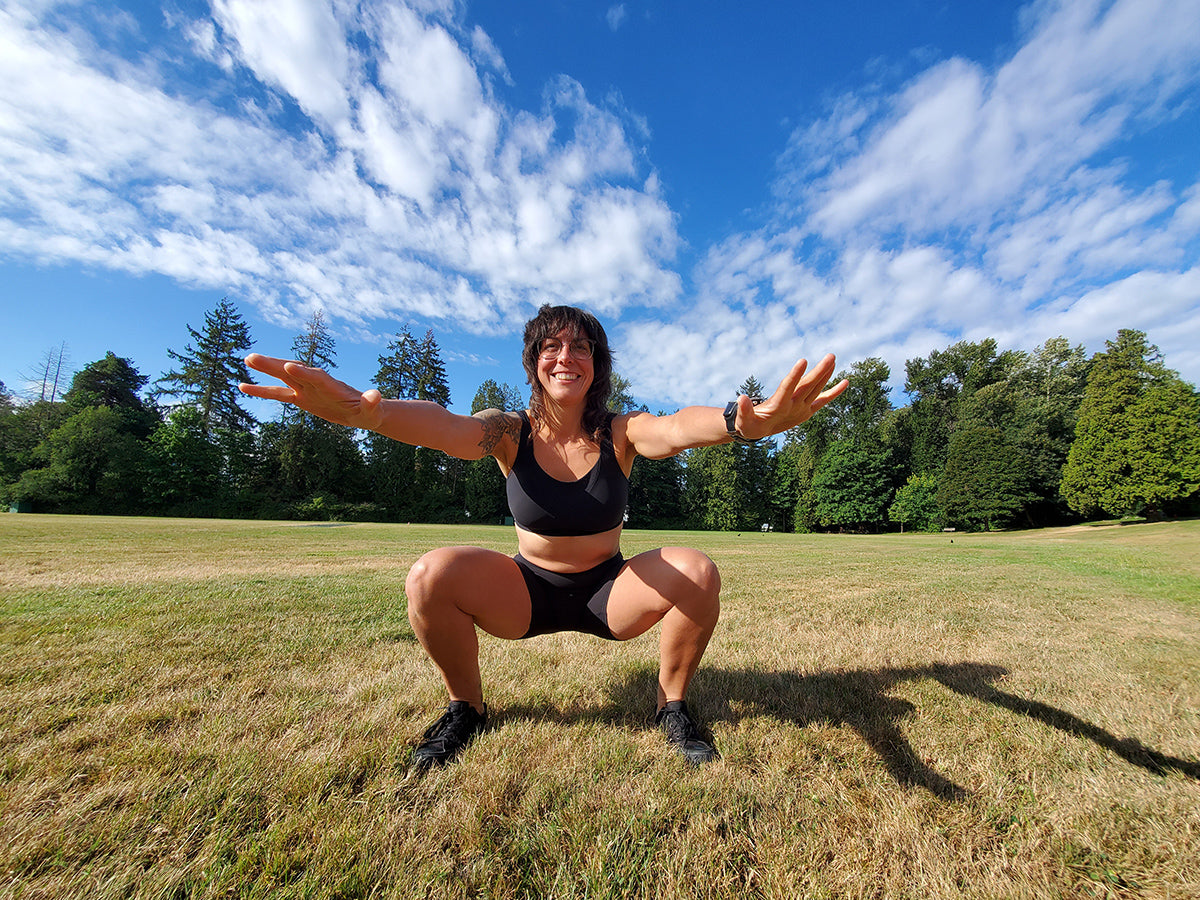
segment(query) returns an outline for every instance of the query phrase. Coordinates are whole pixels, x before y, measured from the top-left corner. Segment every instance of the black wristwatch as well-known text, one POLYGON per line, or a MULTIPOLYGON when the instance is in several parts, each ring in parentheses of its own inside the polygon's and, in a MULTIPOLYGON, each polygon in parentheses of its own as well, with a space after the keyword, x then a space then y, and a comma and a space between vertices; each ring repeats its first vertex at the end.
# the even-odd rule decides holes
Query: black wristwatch
POLYGON ((735 442, 747 445, 755 445, 759 440, 746 438, 737 431, 736 424, 736 419, 738 404, 736 400, 727 404, 724 410, 724 418, 728 434, 732 437, 735 442))

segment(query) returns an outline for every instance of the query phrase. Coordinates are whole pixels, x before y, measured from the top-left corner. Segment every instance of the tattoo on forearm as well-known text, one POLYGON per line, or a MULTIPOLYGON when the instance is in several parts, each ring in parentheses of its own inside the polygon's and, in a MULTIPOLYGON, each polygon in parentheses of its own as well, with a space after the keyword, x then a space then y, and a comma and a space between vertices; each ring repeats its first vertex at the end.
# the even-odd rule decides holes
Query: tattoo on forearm
POLYGON ((485 455, 491 455, 499 442, 508 434, 515 440, 519 438, 521 424, 519 418, 510 414, 494 410, 490 410, 476 414, 476 418, 480 419, 483 426, 483 437, 479 444, 485 455))

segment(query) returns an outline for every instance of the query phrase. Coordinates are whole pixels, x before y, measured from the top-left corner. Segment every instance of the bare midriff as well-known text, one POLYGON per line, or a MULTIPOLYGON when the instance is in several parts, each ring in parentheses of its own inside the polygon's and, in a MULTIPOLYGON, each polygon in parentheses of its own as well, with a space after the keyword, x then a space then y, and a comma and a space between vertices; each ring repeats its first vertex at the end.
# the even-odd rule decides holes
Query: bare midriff
POLYGON ((582 572, 601 564, 614 556, 619 550, 622 525, 598 534, 577 536, 546 536, 527 531, 517 526, 519 552, 528 562, 545 569, 557 572, 582 572))

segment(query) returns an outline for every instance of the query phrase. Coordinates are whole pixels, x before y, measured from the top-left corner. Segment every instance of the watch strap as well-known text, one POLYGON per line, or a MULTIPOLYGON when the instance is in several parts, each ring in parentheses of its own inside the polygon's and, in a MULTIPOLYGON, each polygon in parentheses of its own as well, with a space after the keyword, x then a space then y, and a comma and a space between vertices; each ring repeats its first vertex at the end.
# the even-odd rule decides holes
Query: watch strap
POLYGON ((732 437, 735 442, 747 445, 757 444, 757 440, 748 439, 739 433, 736 426, 736 419, 738 404, 736 399, 728 403, 725 407, 723 415, 725 421, 727 433, 732 437))

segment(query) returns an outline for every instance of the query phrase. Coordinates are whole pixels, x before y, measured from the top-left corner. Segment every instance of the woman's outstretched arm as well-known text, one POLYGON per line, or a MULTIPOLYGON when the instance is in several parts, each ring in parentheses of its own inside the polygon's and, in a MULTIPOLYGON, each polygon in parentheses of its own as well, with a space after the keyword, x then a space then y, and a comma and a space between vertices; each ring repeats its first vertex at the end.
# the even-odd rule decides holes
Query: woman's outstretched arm
MULTIPOLYGON (((378 390, 359 391, 319 369, 305 366, 299 362, 252 354, 246 358, 247 366, 282 381, 281 385, 240 385, 240 390, 250 396, 288 403, 333 423, 372 431, 405 443, 437 449, 462 459, 478 459, 495 453, 499 439, 511 431, 507 419, 498 426, 495 411, 486 411, 475 416, 460 416, 431 401, 384 399, 378 390)), ((512 414, 517 429, 520 420, 512 414)))
MULTIPOLYGON (((809 372, 806 359, 799 359, 772 395, 756 405, 749 397, 742 395, 737 398, 736 430, 746 440, 756 440, 786 431, 806 421, 818 410, 845 390, 849 383, 845 380, 826 388, 836 366, 835 357, 829 353, 809 372)), ((627 422, 627 442, 638 454, 650 458, 665 458, 690 448, 730 442, 721 407, 685 407, 672 415, 659 417, 648 414, 632 414, 627 422)))

